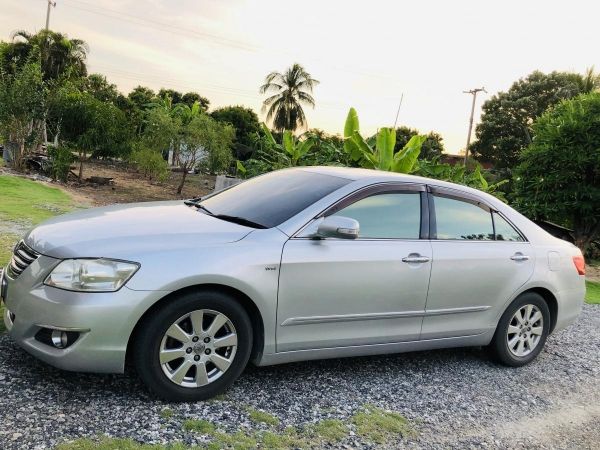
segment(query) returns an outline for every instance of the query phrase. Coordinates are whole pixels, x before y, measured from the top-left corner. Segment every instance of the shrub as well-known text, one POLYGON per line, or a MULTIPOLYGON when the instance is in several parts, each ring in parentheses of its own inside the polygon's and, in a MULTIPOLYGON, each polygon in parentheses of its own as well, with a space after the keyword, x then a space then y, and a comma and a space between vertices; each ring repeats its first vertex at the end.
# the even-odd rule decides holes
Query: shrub
POLYGON ((143 176, 149 178, 150 180, 155 179, 159 181, 165 181, 169 173, 168 164, 163 158, 161 153, 144 147, 136 146, 135 150, 131 153, 129 161, 136 166, 139 171, 142 172, 143 176))
POLYGON ((74 156, 71 148, 66 146, 61 146, 59 147, 48 147, 48 153, 51 159, 52 163, 50 170, 53 180, 58 180, 66 183, 71 164, 75 161, 75 156, 74 156))

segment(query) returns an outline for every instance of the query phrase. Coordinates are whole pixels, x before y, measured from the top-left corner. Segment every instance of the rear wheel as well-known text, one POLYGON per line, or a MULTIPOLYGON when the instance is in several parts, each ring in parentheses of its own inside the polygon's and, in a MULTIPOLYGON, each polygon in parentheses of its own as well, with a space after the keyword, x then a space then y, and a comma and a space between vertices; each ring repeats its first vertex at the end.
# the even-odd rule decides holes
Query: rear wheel
POLYGON ((133 360, 140 378, 152 392, 167 400, 174 401, 190 401, 203 400, 214 396, 222 392, 234 382, 246 366, 252 347, 252 330, 251 323, 243 307, 232 296, 216 291, 203 291, 183 295, 171 300, 144 323, 134 345, 133 360))
POLYGON ((549 332, 550 322, 550 311, 544 299, 538 293, 530 292, 521 295, 509 306, 501 318, 492 342, 490 346, 496 358, 503 364, 516 367, 525 365, 535 359, 542 350, 549 332))

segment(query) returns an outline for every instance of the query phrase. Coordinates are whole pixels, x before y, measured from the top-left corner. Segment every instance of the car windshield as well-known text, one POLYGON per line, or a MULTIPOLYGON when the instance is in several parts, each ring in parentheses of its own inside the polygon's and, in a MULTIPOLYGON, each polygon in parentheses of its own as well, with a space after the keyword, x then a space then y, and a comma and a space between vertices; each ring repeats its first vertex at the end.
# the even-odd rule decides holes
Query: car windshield
POLYGON ((281 224, 315 202, 350 182, 352 180, 303 170, 274 172, 249 180, 202 200, 201 205, 206 212, 223 219, 258 228, 270 228, 281 224))

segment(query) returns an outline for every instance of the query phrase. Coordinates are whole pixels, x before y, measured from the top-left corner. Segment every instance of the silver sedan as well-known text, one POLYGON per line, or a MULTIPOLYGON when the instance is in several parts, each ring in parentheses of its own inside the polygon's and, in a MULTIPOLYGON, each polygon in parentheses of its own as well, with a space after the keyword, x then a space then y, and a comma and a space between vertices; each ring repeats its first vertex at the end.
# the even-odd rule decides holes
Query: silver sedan
POLYGON ((178 401, 204 400, 228 388, 251 361, 259 366, 314 359, 378 354, 463 346, 489 346, 499 361, 512 367, 527 364, 540 353, 548 335, 571 324, 581 311, 585 289, 583 256, 575 246, 555 238, 495 197, 466 187, 430 179, 370 170, 318 167, 289 169, 261 176, 201 199, 115 206, 80 211, 52 219, 31 230, 16 247, 2 278, 2 297, 6 305, 4 321, 13 339, 28 352, 48 363, 66 370, 121 373, 130 360, 149 389, 163 398, 178 401))

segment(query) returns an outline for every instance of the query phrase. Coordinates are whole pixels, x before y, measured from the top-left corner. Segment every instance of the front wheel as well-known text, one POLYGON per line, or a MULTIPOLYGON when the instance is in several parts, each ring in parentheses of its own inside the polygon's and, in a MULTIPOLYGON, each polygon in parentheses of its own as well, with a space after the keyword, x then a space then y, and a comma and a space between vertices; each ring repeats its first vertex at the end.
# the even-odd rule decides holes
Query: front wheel
POLYGON ((490 346, 496 358, 503 364, 516 367, 523 366, 535 359, 542 350, 549 332, 550 322, 550 313, 547 303, 538 293, 530 292, 521 295, 509 306, 501 318, 490 346))
POLYGON ((207 399, 221 393, 234 382, 246 366, 252 347, 252 329, 250 319, 242 306, 233 298, 226 294, 216 291, 203 291, 183 295, 172 299, 143 325, 134 345, 134 363, 139 376, 149 389, 160 397, 172 401, 194 401, 207 399))

